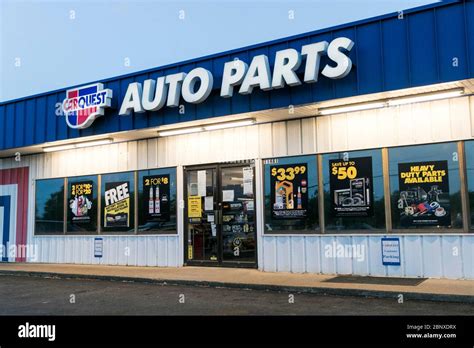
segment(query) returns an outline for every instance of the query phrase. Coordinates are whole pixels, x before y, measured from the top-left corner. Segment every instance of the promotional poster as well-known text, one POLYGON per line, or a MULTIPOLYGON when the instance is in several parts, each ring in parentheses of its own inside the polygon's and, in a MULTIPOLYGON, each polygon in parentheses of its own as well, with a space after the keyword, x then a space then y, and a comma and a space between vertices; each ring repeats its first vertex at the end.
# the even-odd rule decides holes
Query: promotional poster
POLYGON ((272 210, 272 217, 278 219, 301 219, 307 217, 308 197, 307 164, 296 164, 292 165, 279 165, 271 166, 270 171, 271 198, 272 210))
POLYGON ((372 157, 359 157, 357 158, 352 158, 347 161, 341 160, 329 160, 330 181, 331 212, 334 217, 366 217, 373 216, 373 190, 372 157))
POLYGON ((142 200, 145 200, 143 206, 146 210, 144 214, 146 222, 165 222, 170 220, 170 206, 169 202, 170 198, 170 182, 169 175, 156 175, 152 176, 147 176, 143 178, 143 184, 144 192, 142 200))
POLYGON ((93 181, 84 181, 82 182, 74 182, 70 184, 69 189, 69 200, 68 200, 71 213, 71 222, 75 224, 82 224, 91 223, 91 218, 90 214, 93 206, 93 181))
POLYGON ((105 217, 104 222, 104 227, 130 227, 130 192, 129 194, 130 184, 127 180, 126 182, 119 182, 105 183, 105 194, 104 192, 105 200, 104 213, 105 217))
POLYGON ((418 225, 433 226, 447 226, 451 225, 449 191, 448 168, 448 161, 430 161, 428 162, 402 163, 398 164, 399 184, 399 198, 397 204, 401 219, 401 226, 410 227, 418 225))

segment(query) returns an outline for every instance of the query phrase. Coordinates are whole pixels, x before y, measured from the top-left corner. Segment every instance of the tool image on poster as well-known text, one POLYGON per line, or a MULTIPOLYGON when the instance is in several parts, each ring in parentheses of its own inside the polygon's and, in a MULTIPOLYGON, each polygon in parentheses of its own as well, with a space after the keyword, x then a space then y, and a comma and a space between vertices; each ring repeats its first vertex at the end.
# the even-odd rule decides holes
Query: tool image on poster
POLYGON ((144 192, 143 199, 147 201, 142 205, 146 208, 145 217, 147 222, 166 222, 170 220, 170 206, 169 202, 170 198, 170 180, 169 175, 157 175, 153 176, 147 176, 143 178, 143 184, 144 192))
POLYGON ((130 185, 128 181, 126 182, 119 182, 105 183, 105 190, 104 195, 105 199, 104 216, 105 214, 104 227, 130 227, 130 192, 129 194, 130 185))
POLYGON ((295 164, 293 165, 276 165, 270 167, 270 176, 272 215, 274 219, 301 219, 307 217, 308 195, 307 164, 295 164))
POLYGON ((448 165, 447 161, 428 161, 430 162, 398 163, 399 193, 399 197, 397 203, 397 207, 400 213, 400 224, 405 227, 410 227, 418 225, 433 226, 447 226, 451 225, 449 190, 448 169, 448 165))
POLYGON ((90 210, 92 209, 93 193, 93 181, 85 181, 83 182, 77 182, 71 183, 69 190, 69 207, 72 213, 71 222, 77 224, 91 223, 90 210))
POLYGON ((346 161, 342 160, 329 160, 330 182, 331 212, 334 217, 366 217, 373 216, 373 189, 372 184, 373 180, 372 165, 372 157, 360 157, 356 158, 352 158, 346 161))

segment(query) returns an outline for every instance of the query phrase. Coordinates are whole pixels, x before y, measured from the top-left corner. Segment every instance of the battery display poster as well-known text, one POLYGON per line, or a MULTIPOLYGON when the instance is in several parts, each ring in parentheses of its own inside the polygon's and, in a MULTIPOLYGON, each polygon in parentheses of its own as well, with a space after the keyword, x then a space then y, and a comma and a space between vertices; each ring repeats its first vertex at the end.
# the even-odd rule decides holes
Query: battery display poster
POLYGON ((329 160, 331 209, 331 214, 335 217, 368 217, 373 216, 374 212, 373 203, 373 184, 372 157, 360 157, 356 158, 352 158, 346 161, 342 160, 329 160))
POLYGON ((126 182, 119 182, 105 183, 105 187, 104 198, 105 198, 104 213, 105 217, 104 222, 104 227, 130 227, 130 184, 127 180, 126 182))
POLYGON ((303 219, 307 217, 308 201, 308 192, 307 163, 301 164, 279 165, 270 166, 270 181, 271 191, 272 217, 276 219, 303 219))
POLYGON ((143 179, 143 186, 144 192, 143 197, 144 203, 142 206, 146 209, 145 216, 146 222, 165 222, 170 221, 170 180, 169 175, 155 175, 153 176, 145 176, 143 179))
POLYGON ((68 200, 69 208, 72 212, 71 217, 71 222, 75 224, 87 224, 91 222, 91 218, 90 214, 93 207, 93 181, 83 181, 81 182, 72 182, 69 187, 68 200))
POLYGON ((398 163, 399 194, 397 205, 400 215, 400 222, 403 227, 410 227, 419 225, 430 226, 447 226, 451 225, 450 210, 448 169, 448 165, 447 161, 428 161, 430 162, 398 163))

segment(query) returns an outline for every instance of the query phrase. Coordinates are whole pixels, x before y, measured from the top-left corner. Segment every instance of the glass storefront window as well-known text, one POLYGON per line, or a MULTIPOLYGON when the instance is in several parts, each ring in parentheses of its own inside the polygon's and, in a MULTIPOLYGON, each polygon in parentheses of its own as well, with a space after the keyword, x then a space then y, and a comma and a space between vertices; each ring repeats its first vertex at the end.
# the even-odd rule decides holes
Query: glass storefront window
POLYGON ((322 156, 323 166, 324 207, 325 215, 325 227, 327 231, 342 230, 376 230, 385 229, 385 212, 382 155, 381 150, 368 150, 326 154, 322 156))
POLYGON ((176 233, 176 168, 167 169, 145 170, 138 172, 138 233, 176 233))
POLYGON ((68 178, 67 183, 68 190, 67 193, 67 233, 97 233, 97 214, 98 192, 98 176, 82 176, 80 177, 76 177, 68 178))
POLYGON ((127 232, 134 233, 135 216, 134 207, 135 207, 134 196, 135 192, 134 183, 134 172, 127 172, 123 173, 118 173, 101 175, 101 224, 103 232, 127 232))
POLYGON ((308 156, 299 156, 268 159, 264 161, 264 178, 265 214, 265 233, 313 233, 319 231, 318 200, 318 190, 317 159, 316 155, 310 155, 308 156))
POLYGON ((467 185, 469 198, 470 208, 470 219, 471 229, 474 229, 474 141, 466 141, 465 144, 466 169, 467 173, 467 185))
POLYGON ((389 149, 389 165, 392 212, 392 223, 394 229, 410 229, 423 228, 427 229, 442 228, 462 228, 462 218, 459 169, 459 156, 456 142, 426 145, 410 146, 389 149))
POLYGON ((58 179, 36 180, 35 203, 35 234, 62 234, 64 230, 64 179, 58 179))

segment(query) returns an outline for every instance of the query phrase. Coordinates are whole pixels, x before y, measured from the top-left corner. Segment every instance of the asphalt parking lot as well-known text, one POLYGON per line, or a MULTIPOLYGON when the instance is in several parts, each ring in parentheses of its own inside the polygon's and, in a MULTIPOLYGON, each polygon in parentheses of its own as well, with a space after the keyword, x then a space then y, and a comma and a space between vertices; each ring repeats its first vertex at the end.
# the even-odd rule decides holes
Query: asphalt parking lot
POLYGON ((290 294, 285 292, 201 287, 195 286, 180 286, 97 280, 44 278, 23 276, 0 276, 0 315, 474 315, 474 304, 450 303, 408 300, 401 304, 395 299, 386 299, 294 293, 294 303, 290 303, 290 294))

